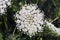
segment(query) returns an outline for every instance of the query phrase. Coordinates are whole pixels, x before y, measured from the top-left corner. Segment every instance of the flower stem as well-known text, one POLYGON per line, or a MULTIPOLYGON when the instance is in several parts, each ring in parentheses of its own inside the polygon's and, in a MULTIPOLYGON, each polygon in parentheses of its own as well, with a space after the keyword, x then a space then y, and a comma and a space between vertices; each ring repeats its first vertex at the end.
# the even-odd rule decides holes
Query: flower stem
POLYGON ((38 0, 37 0, 36 4, 38 4, 38 0))
POLYGON ((56 17, 51 23, 57 20, 58 19, 60 18, 58 17, 56 17))
POLYGON ((5 26, 8 31, 7 20, 7 14, 5 15, 3 15, 4 21, 5 26))
POLYGON ((16 26, 13 31, 12 38, 12 40, 14 40, 14 34, 16 30, 16 26))

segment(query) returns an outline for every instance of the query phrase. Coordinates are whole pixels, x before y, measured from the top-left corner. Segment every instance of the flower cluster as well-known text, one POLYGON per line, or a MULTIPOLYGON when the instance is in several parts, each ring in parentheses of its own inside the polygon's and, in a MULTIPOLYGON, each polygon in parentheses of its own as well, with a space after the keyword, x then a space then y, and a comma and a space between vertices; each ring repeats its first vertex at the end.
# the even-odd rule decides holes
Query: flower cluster
POLYGON ((36 32, 42 32, 43 31, 43 27, 42 26, 44 23, 44 12, 40 10, 36 4, 24 4, 26 5, 22 6, 21 10, 19 11, 14 15, 16 19, 15 21, 16 23, 16 27, 21 31, 22 31, 31 37, 32 36, 36 34, 38 33, 36 32))
POLYGON ((57 33, 57 35, 60 35, 60 28, 56 28, 56 26, 53 26, 55 25, 50 22, 46 21, 45 22, 49 29, 53 31, 55 33, 57 33))
POLYGON ((24 32, 26 34, 30 36, 30 37, 38 33, 39 32, 43 32, 43 28, 45 28, 41 25, 47 25, 49 29, 53 31, 59 35, 60 35, 60 28, 56 28, 53 24, 49 22, 44 19, 44 12, 40 10, 36 4, 24 4, 26 5, 22 6, 20 11, 17 11, 15 15, 14 15, 17 29, 19 29, 19 30, 24 32))
POLYGON ((6 10, 7 6, 11 5, 11 0, 0 0, 0 15, 4 14, 4 13, 6 10))

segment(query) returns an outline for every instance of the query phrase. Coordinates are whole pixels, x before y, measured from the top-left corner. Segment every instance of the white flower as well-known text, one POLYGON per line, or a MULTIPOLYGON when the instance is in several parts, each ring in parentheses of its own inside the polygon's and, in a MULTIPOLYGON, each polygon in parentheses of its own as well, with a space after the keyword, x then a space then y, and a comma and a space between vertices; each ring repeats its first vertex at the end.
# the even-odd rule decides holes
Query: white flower
POLYGON ((21 31, 22 31, 31 37, 32 36, 36 34, 34 33, 41 32, 43 31, 43 27, 42 26, 44 23, 43 19, 44 21, 44 13, 42 12, 41 11, 36 4, 25 4, 25 5, 21 7, 23 8, 14 15, 16 19, 15 21, 17 25, 15 26, 21 31))
POLYGON ((49 29, 55 32, 56 33, 58 34, 56 35, 60 35, 60 28, 56 28, 56 26, 55 26, 51 23, 47 21, 45 21, 49 29))
POLYGON ((7 6, 11 5, 11 0, 0 0, 0 15, 4 14, 4 13, 6 10, 7 6))

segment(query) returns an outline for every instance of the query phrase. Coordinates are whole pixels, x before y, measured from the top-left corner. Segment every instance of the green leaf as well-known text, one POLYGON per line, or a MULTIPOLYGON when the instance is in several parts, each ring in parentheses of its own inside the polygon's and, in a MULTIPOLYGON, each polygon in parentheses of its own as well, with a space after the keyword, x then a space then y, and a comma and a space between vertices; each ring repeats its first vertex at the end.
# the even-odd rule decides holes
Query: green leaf
POLYGON ((3 40, 2 35, 2 33, 0 33, 0 40, 3 40))

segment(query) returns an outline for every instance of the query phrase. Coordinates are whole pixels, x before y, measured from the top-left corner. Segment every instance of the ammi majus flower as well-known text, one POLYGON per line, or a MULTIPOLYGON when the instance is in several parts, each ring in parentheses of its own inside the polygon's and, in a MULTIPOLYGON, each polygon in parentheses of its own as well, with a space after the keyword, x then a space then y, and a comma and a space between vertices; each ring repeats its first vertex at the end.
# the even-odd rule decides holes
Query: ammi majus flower
POLYGON ((5 14, 6 9, 10 4, 11 6, 11 0, 0 0, 0 15, 5 14))
POLYGON ((45 20, 45 22, 48 28, 55 33, 57 33, 55 34, 59 36, 60 34, 60 28, 58 28, 53 24, 52 23, 45 20))
POLYGON ((38 4, 25 4, 25 5, 21 7, 20 11, 17 11, 15 15, 14 14, 16 25, 17 29, 19 29, 19 30, 24 32, 26 34, 30 36, 30 37, 36 34, 38 33, 36 32, 43 32, 43 27, 42 26, 44 23, 44 12, 39 9, 37 5, 38 4))

